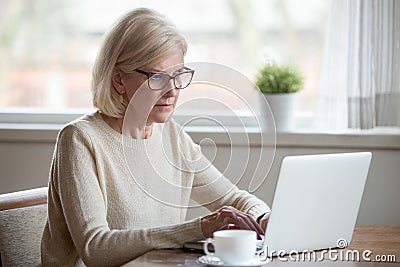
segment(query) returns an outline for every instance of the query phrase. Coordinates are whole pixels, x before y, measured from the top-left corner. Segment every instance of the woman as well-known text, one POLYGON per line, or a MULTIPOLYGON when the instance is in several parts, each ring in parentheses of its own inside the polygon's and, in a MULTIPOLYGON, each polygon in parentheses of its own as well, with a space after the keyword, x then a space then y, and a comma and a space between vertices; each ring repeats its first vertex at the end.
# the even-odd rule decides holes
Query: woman
POLYGON ((171 118, 181 89, 188 86, 192 78, 194 71, 184 66, 183 58, 186 52, 186 42, 173 25, 155 11, 142 8, 131 11, 120 19, 106 36, 95 63, 92 82, 93 102, 98 111, 80 118, 66 126, 59 134, 51 166, 48 201, 48 220, 43 233, 41 245, 43 266, 73 266, 86 265, 105 266, 120 265, 152 249, 181 247, 183 243, 211 237, 214 231, 227 228, 231 225, 236 228, 251 229, 262 235, 270 211, 266 204, 250 194, 235 187, 202 156, 198 146, 180 128, 171 118), (190 197, 214 212, 206 216, 188 221, 184 221, 190 197))

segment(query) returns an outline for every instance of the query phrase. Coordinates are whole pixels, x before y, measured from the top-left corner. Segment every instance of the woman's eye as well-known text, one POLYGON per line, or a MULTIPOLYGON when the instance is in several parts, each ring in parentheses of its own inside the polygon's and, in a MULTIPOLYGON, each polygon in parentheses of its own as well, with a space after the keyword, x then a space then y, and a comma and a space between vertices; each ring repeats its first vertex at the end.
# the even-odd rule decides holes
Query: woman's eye
POLYGON ((150 78, 154 80, 159 80, 163 78, 163 75, 160 73, 154 73, 156 74, 152 74, 150 78))

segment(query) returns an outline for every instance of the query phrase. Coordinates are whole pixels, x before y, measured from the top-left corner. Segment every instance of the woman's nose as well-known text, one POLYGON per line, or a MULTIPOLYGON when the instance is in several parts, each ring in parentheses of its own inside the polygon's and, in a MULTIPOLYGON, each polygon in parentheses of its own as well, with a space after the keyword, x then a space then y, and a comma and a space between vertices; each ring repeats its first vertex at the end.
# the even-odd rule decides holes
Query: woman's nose
POLYGON ((170 84, 169 82, 168 88, 171 88, 168 91, 165 95, 166 96, 176 96, 178 93, 174 83, 173 80, 170 80, 170 84))
POLYGON ((164 96, 173 97, 177 95, 178 94, 177 90, 179 90, 174 87, 171 87, 173 88, 169 90, 164 96))

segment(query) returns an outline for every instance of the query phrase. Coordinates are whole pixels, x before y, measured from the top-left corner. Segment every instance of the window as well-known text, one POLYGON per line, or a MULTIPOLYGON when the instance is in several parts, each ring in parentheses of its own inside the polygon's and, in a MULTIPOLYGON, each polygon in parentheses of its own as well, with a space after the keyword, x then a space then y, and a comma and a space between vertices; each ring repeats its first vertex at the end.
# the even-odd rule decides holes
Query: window
MULTIPOLYGON (((20 110, 24 108, 32 111, 67 112, 91 109, 90 83, 92 67, 102 35, 120 15, 133 8, 141 6, 151 7, 168 16, 188 39, 189 47, 186 62, 208 61, 226 65, 241 72, 252 80, 261 64, 269 60, 297 65, 302 71, 305 78, 305 87, 301 94, 300 111, 312 111, 319 80, 325 30, 329 1, 311 0, 259 0, 239 1, 233 0, 221 1, 205 0, 187 1, 173 0, 169 1, 159 0, 140 1, 70 0, 57 1, 49 0, 1 0, 0 5, 0 109, 5 110, 20 110)), ((202 112, 218 113, 218 107, 208 107, 200 101, 198 106, 190 106, 202 112)), ((235 105, 235 96, 224 98, 240 112, 243 105, 235 105)), ((252 105, 257 106, 257 99, 248 92, 240 92, 248 95, 252 105)), ((191 94, 189 89, 184 94, 191 94)), ((206 91, 204 95, 211 94, 206 91)))

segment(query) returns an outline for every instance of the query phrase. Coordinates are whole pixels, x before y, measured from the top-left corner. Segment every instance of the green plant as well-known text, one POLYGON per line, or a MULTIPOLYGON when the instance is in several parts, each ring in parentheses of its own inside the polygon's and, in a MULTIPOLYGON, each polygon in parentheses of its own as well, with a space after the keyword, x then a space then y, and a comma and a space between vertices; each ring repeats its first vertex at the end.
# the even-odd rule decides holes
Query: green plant
POLYGON ((267 63, 264 67, 260 69, 259 73, 256 77, 256 84, 261 92, 267 94, 290 93, 297 92, 302 88, 304 83, 303 78, 300 71, 296 68, 292 66, 286 65, 281 66, 275 63, 267 63))

